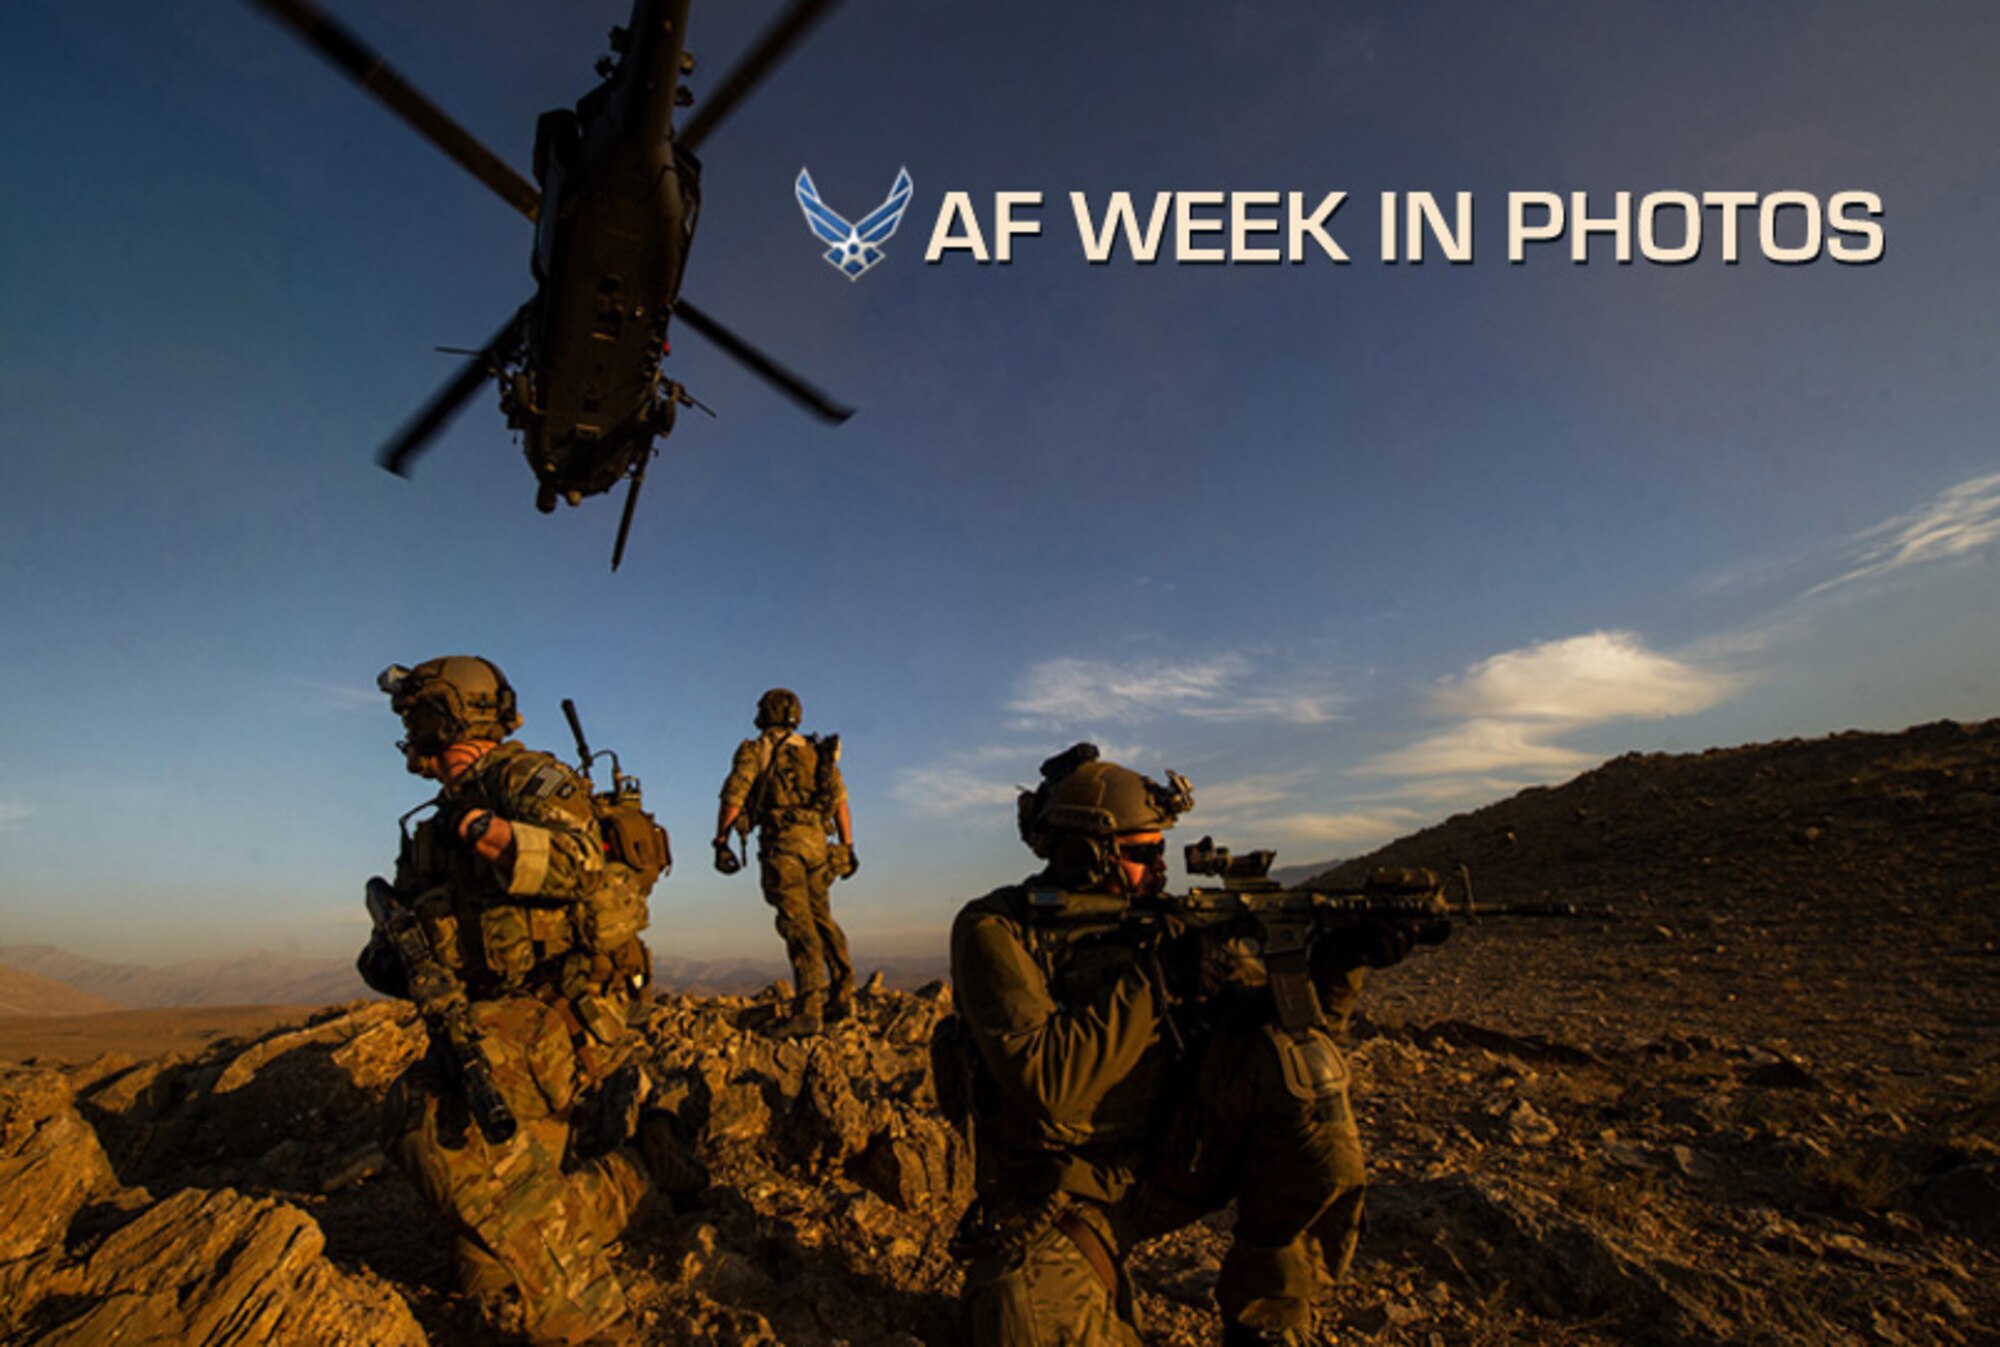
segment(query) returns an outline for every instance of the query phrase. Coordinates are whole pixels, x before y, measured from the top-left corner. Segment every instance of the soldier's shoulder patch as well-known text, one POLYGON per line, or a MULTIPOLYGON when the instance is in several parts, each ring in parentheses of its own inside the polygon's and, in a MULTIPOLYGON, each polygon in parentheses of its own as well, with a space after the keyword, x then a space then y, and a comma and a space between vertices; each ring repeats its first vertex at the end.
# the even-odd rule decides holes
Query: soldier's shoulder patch
POLYGON ((523 793, 531 797, 544 800, 552 798, 567 799, 575 794, 576 789, 571 773, 559 763, 549 762, 537 769, 523 784, 523 793))

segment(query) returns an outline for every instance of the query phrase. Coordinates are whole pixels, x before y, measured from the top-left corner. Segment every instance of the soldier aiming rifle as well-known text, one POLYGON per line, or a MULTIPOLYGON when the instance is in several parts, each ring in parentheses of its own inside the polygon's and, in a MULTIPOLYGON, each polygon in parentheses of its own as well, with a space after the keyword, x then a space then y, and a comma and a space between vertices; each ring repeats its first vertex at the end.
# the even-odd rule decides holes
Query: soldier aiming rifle
POLYGON ((1043 762, 1041 786, 1018 796, 1017 826, 1044 869, 966 905, 953 926, 951 960, 958 1013, 943 1020, 931 1048, 939 1107, 972 1138, 977 1196, 953 1239, 966 1268, 963 1335, 976 1347, 1024 1347, 1035 1343, 1135 1347, 1142 1341, 1125 1258, 1136 1245, 1235 1201, 1238 1215, 1216 1287, 1226 1347, 1309 1342, 1315 1305, 1351 1264, 1367 1182, 1339 1036, 1368 970, 1399 962, 1415 944, 1444 940, 1454 913, 1429 871, 1384 872, 1356 891, 1286 892, 1269 879, 1270 851, 1234 858, 1207 838, 1187 849, 1190 872, 1221 877, 1222 887, 1168 895, 1165 834, 1195 802, 1189 782, 1170 771, 1165 785, 1110 761, 1085 742, 1043 762))
MULTIPOLYGON (((1456 871, 1462 898, 1455 907, 1438 873, 1426 868, 1377 868, 1358 887, 1341 889, 1307 886, 1289 890, 1268 876, 1276 852, 1264 849, 1236 856, 1207 836, 1182 848, 1188 875, 1220 878, 1222 887, 1194 887, 1182 895, 1164 894, 1134 905, 1126 920, 1154 931, 1137 937, 1163 950, 1176 932, 1197 935, 1192 983, 1196 1009, 1216 999, 1268 991, 1270 1013, 1290 1032, 1314 1025, 1343 1027, 1360 980, 1334 976, 1336 970, 1387 966, 1416 945, 1442 945, 1453 935, 1455 917, 1472 922, 1482 917, 1584 918, 1613 916, 1607 907, 1568 903, 1476 905, 1469 872, 1461 865, 1456 871)), ((1187 958, 1190 946, 1183 940, 1178 950, 1187 958)))

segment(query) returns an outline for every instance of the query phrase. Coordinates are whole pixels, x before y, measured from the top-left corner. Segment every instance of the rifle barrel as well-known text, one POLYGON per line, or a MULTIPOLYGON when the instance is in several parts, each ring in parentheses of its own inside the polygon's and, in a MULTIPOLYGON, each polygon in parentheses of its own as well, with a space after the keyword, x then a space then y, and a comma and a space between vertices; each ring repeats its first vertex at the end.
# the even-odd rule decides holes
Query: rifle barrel
POLYGON ((564 698, 561 703, 561 707, 573 734, 584 772, 588 775, 590 771, 593 757, 573 699, 564 698))

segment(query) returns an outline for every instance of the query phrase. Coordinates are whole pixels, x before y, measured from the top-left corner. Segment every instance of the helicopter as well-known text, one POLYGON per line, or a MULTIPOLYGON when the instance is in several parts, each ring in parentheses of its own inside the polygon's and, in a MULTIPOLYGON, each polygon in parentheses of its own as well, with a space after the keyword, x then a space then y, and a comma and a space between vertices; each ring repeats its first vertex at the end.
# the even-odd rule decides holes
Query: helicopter
POLYGON ((524 179, 409 84, 370 47, 311 0, 253 0, 536 226, 530 265, 536 290, 477 351, 453 351, 470 358, 380 449, 379 465, 400 476, 487 379, 498 380, 503 413, 538 480, 536 504, 543 513, 630 482, 612 554, 613 572, 621 563, 647 466, 684 405, 712 413, 663 371, 670 320, 686 325, 823 421, 839 424, 852 413, 680 296, 681 280, 700 209, 700 144, 838 0, 794 0, 677 131, 674 112, 695 102, 679 79, 695 67, 684 43, 690 0, 633 0, 629 22, 610 33, 611 52, 595 65, 601 81, 572 107, 548 110, 538 119, 532 159, 534 182, 524 179))

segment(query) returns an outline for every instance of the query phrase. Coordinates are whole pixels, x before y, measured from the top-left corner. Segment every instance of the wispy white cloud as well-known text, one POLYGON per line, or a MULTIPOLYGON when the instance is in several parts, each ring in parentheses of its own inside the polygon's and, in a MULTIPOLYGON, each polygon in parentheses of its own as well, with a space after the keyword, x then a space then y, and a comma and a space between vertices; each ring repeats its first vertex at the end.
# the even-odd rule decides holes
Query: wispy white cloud
MULTIPOLYGON (((959 750, 938 763, 900 770, 890 794, 913 813, 927 817, 986 815, 1011 822, 1017 792, 1038 779, 1040 762, 1069 745, 1041 742, 1032 746, 993 744, 959 750)), ((1147 761, 1151 753, 1141 745, 1101 741, 1098 745, 1102 757, 1119 762, 1136 763, 1147 761)))
POLYGON ((1321 793, 1310 788, 1316 770, 1308 768, 1282 773, 1250 776, 1213 783, 1195 783, 1196 809, 1182 821, 1182 828, 1192 834, 1213 833, 1222 841, 1247 847, 1272 847, 1299 859, 1306 848, 1323 853, 1329 845, 1351 851, 1389 841, 1425 819, 1421 811, 1392 803, 1355 811, 1330 811, 1298 806, 1320 802, 1321 793))
POLYGON ((1595 761, 1590 755, 1552 742, 1553 729, 1549 725, 1496 719, 1478 719, 1465 722, 1419 740, 1405 748, 1379 755, 1358 766, 1357 772, 1364 775, 1447 777, 1507 770, 1527 772, 1539 779, 1584 769, 1595 761))
POLYGON ((994 780, 962 767, 928 767, 903 770, 892 788, 892 796, 914 813, 932 818, 979 812, 992 812, 1010 818, 1018 787, 1004 780, 994 780))
POLYGON ((1362 800, 1403 800, 1426 806, 1430 809, 1473 806, 1508 796, 1540 782, 1535 778, 1526 776, 1453 775, 1433 778, 1417 778, 1401 782, 1389 789, 1355 798, 1362 800))
MULTIPOLYGON (((1440 683, 1430 698, 1430 712, 1457 721, 1402 748, 1375 756, 1354 769, 1361 775, 1452 779, 1475 775, 1518 774, 1544 781, 1592 766, 1596 757, 1559 742, 1564 734, 1586 726, 1620 720, 1661 718, 1704 711, 1735 694, 1747 681, 1746 675, 1717 666, 1706 657, 1674 656, 1649 649, 1636 634, 1622 631, 1600 631, 1497 654, 1440 683)), ((1437 798, 1451 798, 1446 782, 1437 798)))
POLYGON ((1232 682, 1247 673, 1247 662, 1241 656, 1227 655, 1211 659, 1176 663, 1162 662, 1120 666, 1103 661, 1063 658, 1044 661, 1030 669, 1007 709, 1032 720, 1060 723, 1132 721, 1215 703, 1232 682))
POLYGON ((1327 813, 1301 812, 1277 815, 1263 819, 1255 837, 1257 845, 1263 846, 1293 842, 1304 844, 1331 844, 1352 851, 1358 851, 1393 840, 1424 820, 1416 811, 1390 810, 1327 813))
POLYGON ((1215 705, 1186 708, 1185 714, 1195 718, 1221 722, 1242 721, 1274 722, 1298 725, 1324 724, 1339 719, 1342 699, 1333 694, 1300 690, 1291 692, 1277 691, 1247 695, 1215 705))
POLYGON ((1215 818, 1237 814, 1292 798, 1299 786, 1313 774, 1309 768, 1285 773, 1251 776, 1212 784, 1202 783, 1196 790, 1197 807, 1205 818, 1215 818))
MULTIPOLYGON (((1975 477, 1942 491, 1928 501, 1868 527, 1818 543, 1799 552, 1758 558, 1738 563, 1714 575, 1699 588, 1700 593, 1759 597, 1779 615, 1823 594, 1919 566, 1967 560, 2000 543, 2000 471, 1975 477)), ((1797 622, 1800 614, 1776 620, 1797 622)))
POLYGON ((1127 663, 1071 658, 1046 660, 1029 669, 1006 709, 1020 717, 1022 727, 1126 723, 1171 716, 1227 721, 1259 720, 1318 725, 1337 718, 1341 699, 1328 689, 1259 681, 1249 659, 1234 653, 1200 659, 1127 663))
POLYGON ((1965 558, 2000 542, 2000 473, 1992 473, 1963 482, 1939 494, 1927 503, 1856 534, 1850 543, 1851 563, 1844 572, 1809 589, 1808 596, 1916 566, 1965 558))
POLYGON ((0 800, 0 828, 34 816, 35 809, 25 802, 17 800, 0 800))
POLYGON ((316 703, 323 709, 337 711, 371 710, 378 711, 387 708, 387 698, 374 686, 334 683, 302 678, 296 682, 312 694, 316 703))

